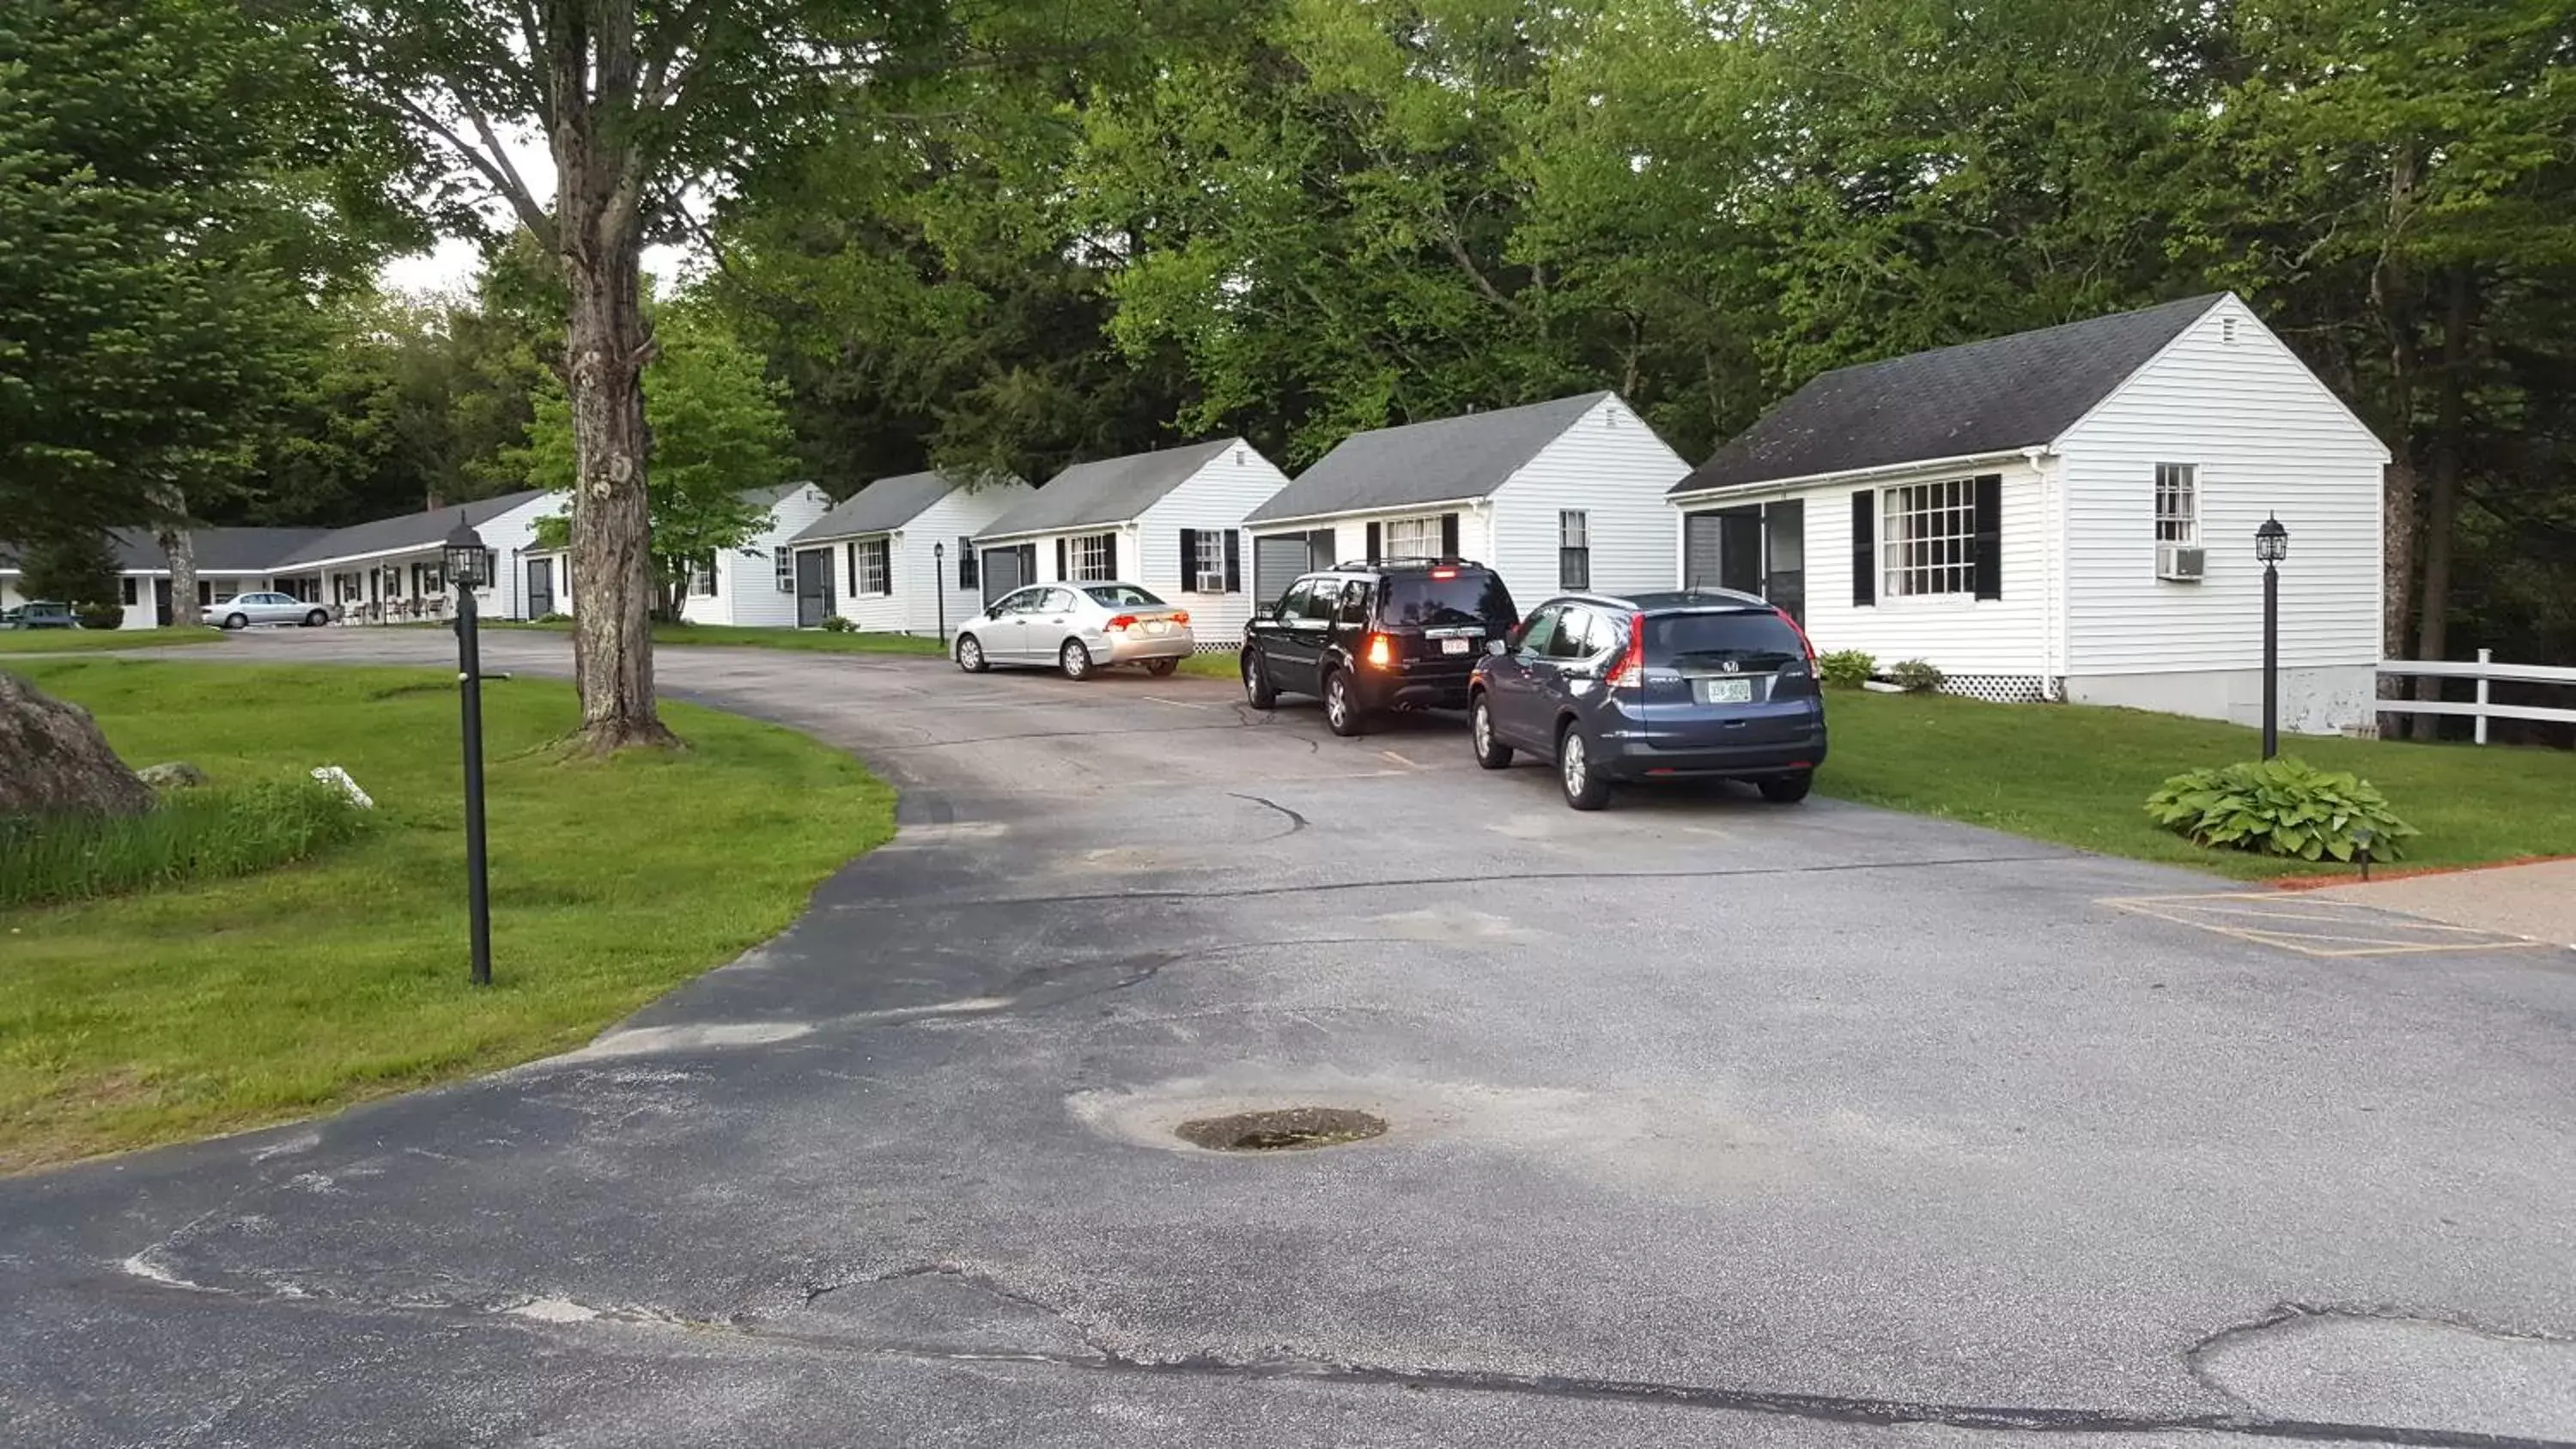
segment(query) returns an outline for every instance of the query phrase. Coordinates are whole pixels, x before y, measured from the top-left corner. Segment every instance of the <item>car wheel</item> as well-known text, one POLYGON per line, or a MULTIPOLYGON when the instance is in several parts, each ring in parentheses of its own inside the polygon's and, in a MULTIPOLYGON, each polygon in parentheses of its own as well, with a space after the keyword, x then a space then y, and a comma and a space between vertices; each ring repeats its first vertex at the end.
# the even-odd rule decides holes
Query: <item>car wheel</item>
POLYGON ((1812 771, 1803 771, 1794 775, 1761 780, 1757 787, 1767 801, 1784 804, 1802 802, 1811 792, 1813 780, 1812 771))
POLYGON ((1489 697, 1480 691, 1473 698, 1471 705, 1471 737, 1474 755, 1478 764, 1487 770, 1500 770, 1508 767, 1515 756, 1512 747, 1500 741, 1494 731, 1489 697))
POLYGON ((248 626, 248 621, 245 615, 237 612, 226 616, 221 627, 227 630, 242 630, 248 626))
POLYGON ((1346 672, 1337 670, 1327 674, 1323 682, 1323 695, 1327 725, 1336 736, 1353 737, 1363 734, 1365 721, 1346 672))
POLYGON ((1560 732, 1557 755, 1558 773, 1567 803, 1574 809, 1588 811, 1601 809, 1608 803, 1611 787, 1609 778, 1594 764, 1590 741, 1579 723, 1569 720, 1560 732))
POLYGON ((1094 668, 1092 657, 1086 646, 1079 639, 1068 639, 1061 648, 1059 656, 1060 669, 1066 678, 1078 681, 1087 678, 1094 668))
POLYGON ((328 615, 324 610, 316 609, 307 613, 302 622, 304 627, 311 628, 317 628, 325 626, 328 621, 328 615))
POLYGON ((1255 710, 1268 711, 1276 707, 1277 693, 1268 678, 1265 664, 1260 654, 1248 652, 1242 657, 1241 676, 1247 703, 1255 710))
POLYGON ((1147 661, 1145 667, 1150 676, 1158 678, 1171 676, 1177 669, 1179 660, 1166 658, 1147 661))
POLYGON ((971 634, 960 635, 955 652, 956 662, 963 671, 971 673, 984 673, 990 666, 979 640, 971 634))

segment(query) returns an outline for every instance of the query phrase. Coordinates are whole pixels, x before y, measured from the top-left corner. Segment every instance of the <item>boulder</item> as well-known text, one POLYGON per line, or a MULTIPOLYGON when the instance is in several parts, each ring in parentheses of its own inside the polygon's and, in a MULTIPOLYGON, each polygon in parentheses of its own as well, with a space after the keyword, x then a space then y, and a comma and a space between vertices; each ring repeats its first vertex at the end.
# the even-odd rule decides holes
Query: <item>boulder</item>
POLYGON ((176 789, 193 788, 207 784, 209 777, 199 768, 186 761, 173 761, 146 767, 137 772, 139 779, 156 789, 176 789))
POLYGON ((154 806, 155 793, 114 754, 88 712, 76 705, 53 698, 16 675, 0 671, 0 816, 71 814, 138 814, 154 806))

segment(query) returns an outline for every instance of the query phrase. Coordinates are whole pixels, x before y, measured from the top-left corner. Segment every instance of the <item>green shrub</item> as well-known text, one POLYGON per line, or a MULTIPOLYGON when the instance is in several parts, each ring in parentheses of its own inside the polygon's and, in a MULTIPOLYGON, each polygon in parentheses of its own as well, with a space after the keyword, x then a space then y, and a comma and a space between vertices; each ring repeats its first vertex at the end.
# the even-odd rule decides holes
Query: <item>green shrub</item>
POLYGON ((1900 662, 1889 670, 1890 677, 1903 691, 1917 693, 1937 690, 1946 680, 1945 674, 1935 666, 1924 660, 1917 659, 1900 662))
POLYGON ((1818 661, 1819 673, 1826 684, 1843 688, 1859 688, 1868 682, 1875 673, 1876 663, 1874 655, 1862 650, 1837 650, 1820 655, 1818 661))
POLYGON ((122 605, 111 603, 81 605, 76 612, 76 620, 85 630, 113 630, 121 627, 125 617, 122 605))
POLYGON ((846 617, 835 614, 825 617, 820 626, 825 632, 842 633, 855 632, 857 625, 846 617))
POLYGON ((563 612, 551 611, 540 616, 531 622, 547 624, 569 624, 572 620, 572 616, 563 612))
POLYGON ((366 828, 371 817, 337 790, 314 781, 297 780, 166 795, 159 807, 137 817, 0 817, 0 910, 86 899, 161 886, 244 875, 309 858, 328 847, 353 839, 366 828))
POLYGON ((2170 778, 2148 798, 2146 809, 2159 823, 2199 844, 2309 860, 2352 861, 2366 839, 2370 856, 2382 860, 2401 858, 2400 839, 2420 833, 2394 814, 2377 788, 2349 773, 2319 770, 2287 757, 2190 771, 2170 778))

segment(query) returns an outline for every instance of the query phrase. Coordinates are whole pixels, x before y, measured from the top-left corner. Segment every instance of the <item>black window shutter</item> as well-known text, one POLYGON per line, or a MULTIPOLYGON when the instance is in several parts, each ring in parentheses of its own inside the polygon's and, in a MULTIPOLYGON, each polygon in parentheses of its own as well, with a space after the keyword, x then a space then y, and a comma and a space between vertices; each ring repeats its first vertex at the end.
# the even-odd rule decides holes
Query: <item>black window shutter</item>
POLYGON ((1069 578, 1069 563, 1068 540, 1060 535, 1055 541, 1055 556, 1056 572, 1060 581, 1069 578))
POLYGON ((708 585, 707 596, 711 598, 717 597, 720 568, 720 555, 710 553, 705 561, 708 575, 708 585))
POLYGON ((1381 555, 1382 524, 1375 522, 1371 522, 1366 525, 1366 560, 1372 563, 1378 561, 1381 555))
POLYGON ((1238 531, 1229 529, 1224 533, 1224 589, 1229 594, 1242 592, 1240 550, 1240 536, 1238 531))
POLYGON ((1198 530, 1185 528, 1178 531, 1179 545, 1181 590, 1185 592, 1195 591, 1197 587, 1197 554, 1198 530))
POLYGON ((885 593, 889 595, 894 594, 891 566, 892 556, 891 537, 878 541, 877 546, 881 551, 884 564, 882 572, 885 583, 885 593))
POLYGON ((1104 543, 1109 565, 1108 578, 1116 579, 1122 576, 1118 561, 1118 535, 1113 532, 1101 536, 1104 543))
POLYGON ((1452 512, 1441 515, 1442 557, 1454 559, 1459 556, 1460 548, 1460 522, 1458 513, 1452 512))
POLYGON ((847 597, 858 598, 860 591, 860 584, 856 556, 856 542, 845 542, 845 572, 847 597))
POLYGON ((1980 599, 2001 599, 2002 565, 2000 542, 2001 505, 2001 476, 1990 474, 1977 476, 1974 481, 1974 529, 1972 553, 1975 596, 1980 599))
POLYGON ((1873 606, 1875 601, 1876 565, 1875 515, 1876 497, 1874 490, 1858 490, 1851 495, 1852 571, 1852 599, 1855 607, 1873 606))

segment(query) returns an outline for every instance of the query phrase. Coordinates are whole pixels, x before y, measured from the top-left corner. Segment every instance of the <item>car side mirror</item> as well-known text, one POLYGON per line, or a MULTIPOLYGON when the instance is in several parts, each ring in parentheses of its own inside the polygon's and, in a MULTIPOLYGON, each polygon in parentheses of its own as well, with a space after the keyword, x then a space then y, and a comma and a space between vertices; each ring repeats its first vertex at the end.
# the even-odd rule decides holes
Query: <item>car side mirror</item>
POLYGON ((1510 647, 1504 639, 1489 639, 1486 643, 1486 653, 1495 656, 1501 656, 1508 653, 1510 647))

